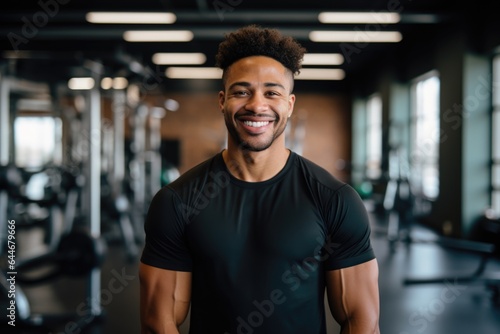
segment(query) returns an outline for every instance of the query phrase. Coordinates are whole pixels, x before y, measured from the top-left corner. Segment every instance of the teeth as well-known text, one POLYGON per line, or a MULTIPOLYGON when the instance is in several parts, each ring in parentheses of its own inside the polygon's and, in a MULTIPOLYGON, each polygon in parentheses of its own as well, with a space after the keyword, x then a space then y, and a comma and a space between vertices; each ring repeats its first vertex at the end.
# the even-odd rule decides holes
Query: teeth
POLYGON ((269 124, 269 121, 254 122, 250 121, 244 121, 244 124, 248 126, 255 127, 261 127, 269 124))

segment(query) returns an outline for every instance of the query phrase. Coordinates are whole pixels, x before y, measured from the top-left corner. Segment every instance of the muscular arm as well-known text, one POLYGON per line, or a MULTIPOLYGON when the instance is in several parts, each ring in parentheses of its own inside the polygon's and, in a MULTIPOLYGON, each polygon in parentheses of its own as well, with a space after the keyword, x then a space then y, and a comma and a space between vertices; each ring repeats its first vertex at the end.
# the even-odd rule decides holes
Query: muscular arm
POLYGON ((141 329, 141 334, 178 334, 178 327, 185 319, 189 310, 191 286, 191 273, 167 270, 154 267, 141 263, 139 268, 140 288, 140 307, 141 329))
POLYGON ((379 334, 379 302, 378 279, 378 265, 375 259, 364 263, 343 269, 328 271, 326 275, 327 285, 327 293, 330 309, 333 316, 340 325, 342 334, 379 334))

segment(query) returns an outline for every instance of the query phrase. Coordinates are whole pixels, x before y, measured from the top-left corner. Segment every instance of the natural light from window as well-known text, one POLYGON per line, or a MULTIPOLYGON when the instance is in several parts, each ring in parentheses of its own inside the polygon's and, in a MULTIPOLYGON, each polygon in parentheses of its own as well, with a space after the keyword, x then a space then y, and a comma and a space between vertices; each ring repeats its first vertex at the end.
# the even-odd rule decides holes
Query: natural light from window
POLYGON ((27 168, 38 168, 50 163, 59 163, 61 155, 62 124, 60 119, 47 116, 21 116, 15 118, 14 125, 15 159, 16 166, 27 168))
POLYGON ((381 170, 382 150, 382 101, 380 95, 376 94, 370 96, 367 102, 367 141, 366 145, 367 149, 367 158, 366 165, 368 178, 372 179, 376 179, 380 177, 382 172, 381 170))
POLYGON ((440 135, 439 112, 439 103, 440 81, 436 73, 430 73, 416 80, 412 87, 412 133, 410 163, 412 188, 416 194, 428 199, 433 200, 437 198, 439 194, 439 141, 440 135))

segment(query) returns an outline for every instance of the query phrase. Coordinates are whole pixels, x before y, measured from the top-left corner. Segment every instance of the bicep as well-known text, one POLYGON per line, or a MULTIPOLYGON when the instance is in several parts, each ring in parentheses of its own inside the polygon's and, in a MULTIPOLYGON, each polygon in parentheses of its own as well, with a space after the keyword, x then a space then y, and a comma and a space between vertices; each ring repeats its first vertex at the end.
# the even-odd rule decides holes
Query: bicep
POLYGON ((174 329, 183 322, 187 315, 189 309, 191 289, 191 272, 185 272, 162 269, 140 263, 139 271, 140 283, 140 294, 141 324, 143 333, 159 333, 168 332, 168 328, 174 329))
POLYGON ((327 271, 326 275, 327 291, 328 300, 331 312, 336 321, 342 326, 358 327, 356 326, 369 327, 378 326, 379 309, 378 270, 378 265, 376 259, 354 266, 336 270, 327 271))

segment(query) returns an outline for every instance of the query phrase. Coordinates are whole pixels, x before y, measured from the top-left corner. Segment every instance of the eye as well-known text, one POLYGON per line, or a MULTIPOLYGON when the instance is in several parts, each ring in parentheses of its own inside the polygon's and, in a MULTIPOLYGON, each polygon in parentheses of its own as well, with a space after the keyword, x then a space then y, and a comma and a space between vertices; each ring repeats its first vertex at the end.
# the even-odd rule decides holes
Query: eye
POLYGON ((246 91, 241 90, 239 91, 234 91, 233 94, 235 96, 247 96, 248 94, 248 92, 246 91))
POLYGON ((270 91, 265 94, 268 96, 279 96, 280 94, 278 92, 274 91, 270 91))

